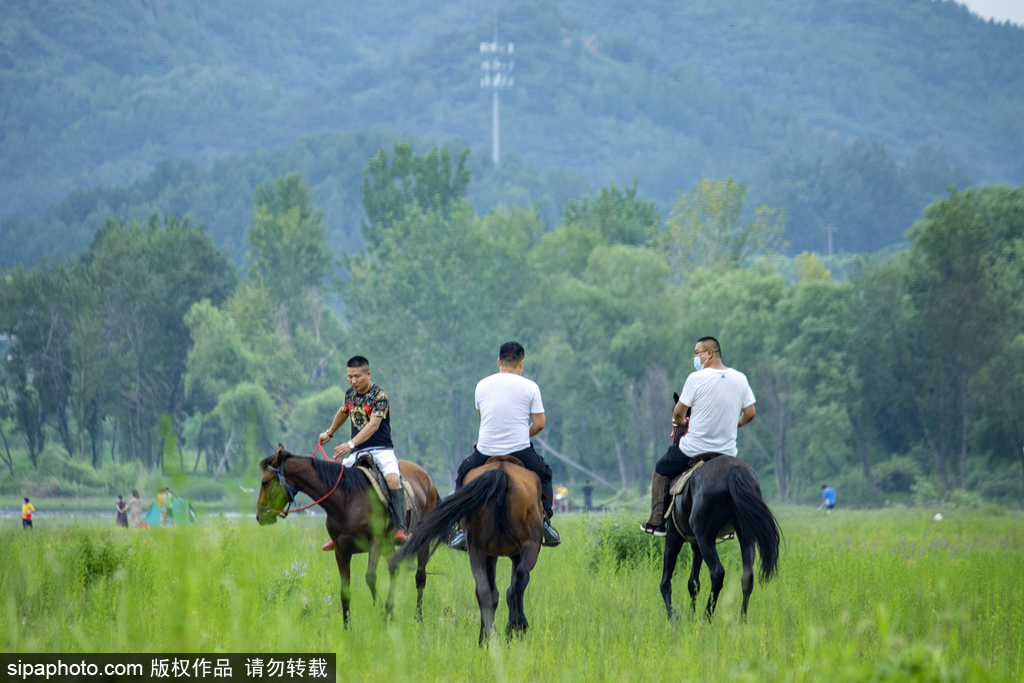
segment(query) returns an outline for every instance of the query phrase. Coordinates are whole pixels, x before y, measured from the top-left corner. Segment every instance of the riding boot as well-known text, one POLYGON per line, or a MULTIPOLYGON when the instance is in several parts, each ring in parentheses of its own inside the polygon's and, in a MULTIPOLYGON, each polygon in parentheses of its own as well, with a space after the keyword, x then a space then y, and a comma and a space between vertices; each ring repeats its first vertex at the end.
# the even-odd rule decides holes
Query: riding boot
POLYGON ((394 540, 396 545, 403 545, 407 537, 406 510, 406 496, 403 488, 389 490, 393 513, 395 527, 396 531, 394 540))
POLYGON ((667 527, 665 522, 664 515, 670 482, 669 478, 655 473, 652 480, 651 493, 651 515, 649 520, 641 525, 641 531, 662 537, 667 535, 667 527))

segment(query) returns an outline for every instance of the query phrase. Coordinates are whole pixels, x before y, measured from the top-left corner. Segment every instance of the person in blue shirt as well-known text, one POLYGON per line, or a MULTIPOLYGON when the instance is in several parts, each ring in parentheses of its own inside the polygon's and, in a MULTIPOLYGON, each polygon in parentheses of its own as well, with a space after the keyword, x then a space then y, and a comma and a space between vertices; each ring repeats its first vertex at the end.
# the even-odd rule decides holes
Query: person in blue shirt
POLYGON ((836 496, 834 488, 827 485, 822 485, 822 496, 823 502, 821 506, 819 506, 819 510, 823 507, 827 507, 827 514, 830 514, 836 503, 836 496))

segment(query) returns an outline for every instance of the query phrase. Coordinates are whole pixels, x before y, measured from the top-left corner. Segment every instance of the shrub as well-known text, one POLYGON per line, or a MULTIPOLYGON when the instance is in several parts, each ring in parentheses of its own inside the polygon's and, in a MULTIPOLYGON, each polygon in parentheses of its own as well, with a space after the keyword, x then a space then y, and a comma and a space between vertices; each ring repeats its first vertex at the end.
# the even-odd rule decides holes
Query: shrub
POLYGON ((889 460, 875 465, 873 469, 874 478, 879 489, 887 493, 908 493, 912 492, 914 484, 921 473, 918 463, 912 458, 908 456, 895 456, 889 460))
POLYGON ((595 569, 603 564, 610 563, 615 570, 660 563, 663 553, 663 544, 661 540, 639 531, 639 519, 627 513, 619 513, 614 515, 592 516, 586 520, 585 526, 591 545, 591 568, 595 569))
POLYGON ((920 506, 926 506, 935 504, 941 500, 941 496, 934 482, 930 478, 919 477, 912 486, 913 498, 914 504, 920 506))
POLYGON ((94 489, 98 492, 105 488, 105 483, 102 479, 89 464, 72 459, 62 447, 54 444, 48 444, 39 455, 38 466, 38 474, 43 478, 51 477, 58 480, 62 485, 73 484, 80 485, 76 487, 72 486, 66 488, 78 490, 94 489))

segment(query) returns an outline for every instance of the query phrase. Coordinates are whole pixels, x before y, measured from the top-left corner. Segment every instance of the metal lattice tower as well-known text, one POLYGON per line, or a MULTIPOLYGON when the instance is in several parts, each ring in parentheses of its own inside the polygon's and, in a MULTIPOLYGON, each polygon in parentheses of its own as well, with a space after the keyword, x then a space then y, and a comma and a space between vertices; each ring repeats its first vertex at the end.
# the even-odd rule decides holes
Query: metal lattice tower
POLYGON ((514 61, 512 57, 515 45, 511 42, 499 46, 497 32, 497 23, 495 19, 494 42, 480 42, 480 52, 485 58, 482 64, 483 75, 480 80, 481 89, 492 91, 492 160, 497 165, 500 159, 499 100, 499 91, 511 89, 514 81, 511 75, 514 67, 514 61))

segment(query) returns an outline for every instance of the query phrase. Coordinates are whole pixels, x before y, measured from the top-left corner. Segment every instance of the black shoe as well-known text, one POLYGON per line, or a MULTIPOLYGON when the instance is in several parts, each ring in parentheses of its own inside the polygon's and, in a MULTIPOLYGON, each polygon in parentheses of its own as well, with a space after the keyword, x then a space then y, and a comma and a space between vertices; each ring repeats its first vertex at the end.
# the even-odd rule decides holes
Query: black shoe
POLYGON ((456 550, 468 551, 468 545, 466 533, 460 529, 449 543, 449 547, 456 550))
POLYGON ((546 547, 555 547, 561 544, 561 540, 557 531, 551 526, 549 522, 545 521, 542 528, 542 536, 543 538, 542 545, 546 547))
POLYGON ((665 537, 667 534, 667 527, 665 523, 656 526, 652 525, 648 522, 645 522, 640 525, 641 530, 646 533, 651 534, 657 537, 665 537))

